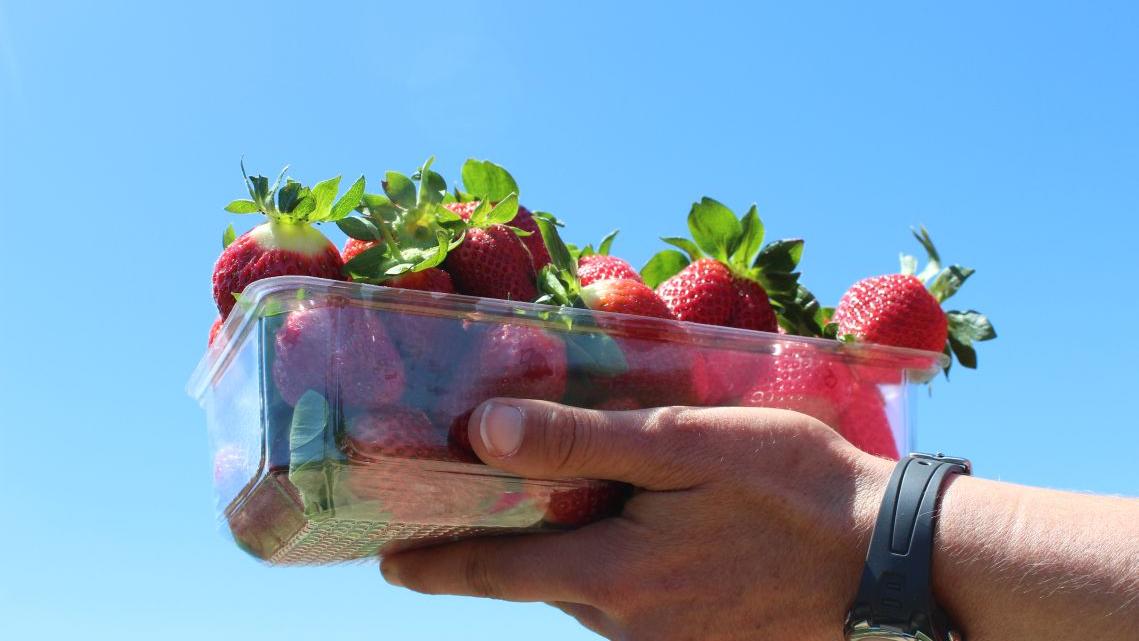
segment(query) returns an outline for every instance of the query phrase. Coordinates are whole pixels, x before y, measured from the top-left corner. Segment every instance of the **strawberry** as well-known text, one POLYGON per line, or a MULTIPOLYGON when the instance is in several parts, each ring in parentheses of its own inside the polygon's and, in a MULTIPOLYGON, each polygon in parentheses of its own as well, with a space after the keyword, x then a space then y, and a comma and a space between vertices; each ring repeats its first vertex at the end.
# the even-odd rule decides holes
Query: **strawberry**
POLYGON ((457 292, 464 294, 512 300, 533 301, 538 295, 535 283, 535 273, 529 251, 514 230, 498 221, 513 219, 517 206, 517 197, 511 196, 493 208, 481 205, 475 208, 466 221, 465 237, 458 246, 447 254, 443 267, 451 276, 457 292))
POLYGON ((728 207, 706 197, 691 207, 688 224, 693 240, 682 238, 663 238, 666 242, 682 250, 665 250, 653 256, 641 271, 645 284, 655 288, 677 319, 694 322, 761 331, 776 332, 781 323, 796 334, 822 335, 822 311, 814 297, 798 283, 799 273, 794 271, 801 257, 803 242, 797 239, 775 241, 763 247, 764 229, 754 204, 740 220, 728 207))
POLYGON ((685 267, 676 275, 664 282, 657 288, 657 292, 673 316, 678 320, 717 325, 726 325, 731 315, 736 295, 732 275, 724 263, 711 258, 701 258, 685 267))
POLYGON ((388 287, 447 293, 454 293, 455 289, 450 275, 444 270, 437 268, 430 268, 415 272, 407 272, 382 283, 388 287))
POLYGON ((743 394, 758 384, 769 371, 771 357, 767 354, 723 348, 704 347, 697 350, 697 358, 693 369, 692 380, 697 405, 710 406, 735 405, 743 394))
POLYGON ((548 505, 544 521, 549 525, 561 528, 569 528, 580 527, 604 518, 619 514, 624 503, 629 494, 629 487, 619 483, 590 481, 588 485, 570 488, 541 488, 540 492, 548 496, 548 505))
POLYGON ((334 205, 340 181, 339 177, 321 182, 310 189, 291 179, 279 189, 280 178, 270 187, 267 177, 245 175, 251 200, 233 200, 225 209, 237 214, 263 213, 269 220, 231 241, 232 229, 227 229, 225 247, 215 264, 212 278, 214 299, 222 316, 227 317, 235 302, 234 295, 242 292, 249 283, 265 278, 284 275, 305 275, 343 281, 343 261, 335 246, 320 232, 313 227, 313 223, 339 220, 347 215, 359 202, 365 189, 363 176, 334 205))
POLYGON ((219 316, 212 324, 209 331, 208 342, 207 346, 211 348, 222 326, 224 319, 219 316))
POLYGON ((482 341, 472 363, 477 369, 466 374, 476 383, 481 400, 497 396, 559 401, 565 393, 567 376, 565 347, 561 338, 540 328, 526 325, 499 325, 490 329, 482 341))
POLYGON ((703 376, 698 350, 681 344, 663 342, 658 339, 629 336, 615 338, 627 364, 627 369, 613 376, 595 376, 593 386, 598 390, 603 390, 611 398, 627 397, 637 399, 643 407, 682 406, 701 404, 697 391, 701 386, 696 382, 703 376))
POLYGON ((596 254, 579 257, 578 264, 578 275, 582 286, 587 286, 595 282, 605 279, 625 279, 643 283, 642 278, 628 262, 616 256, 596 254))
POLYGON ((346 406, 363 409, 382 407, 398 400, 405 388, 405 372, 397 351, 375 311, 348 305, 338 304, 303 309, 290 313, 276 335, 276 356, 272 368, 273 378, 282 398, 290 405, 295 405, 305 391, 312 389, 321 393, 334 404, 337 397, 346 406))
POLYGON ((899 456, 898 451, 881 393, 876 386, 860 385, 852 395, 851 399, 842 409, 837 426, 838 432, 859 449, 871 454, 897 460, 899 456))
POLYGON ((540 232, 531 212, 519 204, 518 212, 508 225, 529 233, 529 235, 520 237, 530 254, 533 268, 536 273, 550 263, 551 259, 540 232))
POLYGON ((786 409, 807 414, 833 427, 839 426, 841 413, 851 400, 854 392, 854 381, 847 366, 835 356, 818 352, 817 348, 806 347, 801 349, 792 348, 769 358, 768 371, 759 381, 743 394, 739 401, 741 406, 786 409))
POLYGON ((365 461, 374 461, 383 457, 409 459, 449 460, 450 456, 445 434, 436 430, 423 412, 412 408, 393 405, 376 408, 370 412, 353 417, 348 420, 343 438, 342 449, 350 460, 365 461))
POLYGON ((612 312, 659 318, 672 318, 672 314, 662 299, 651 289, 638 280, 622 279, 605 279, 595 281, 581 289, 580 295, 587 308, 595 311, 612 312))
MULTIPOLYGON (((506 169, 489 161, 479 161, 473 158, 467 160, 462 167, 461 176, 467 194, 459 194, 464 202, 452 203, 447 205, 449 209, 465 220, 469 220, 481 201, 486 200, 494 207, 511 195, 519 195, 518 184, 506 169)), ((527 233, 521 236, 521 240, 531 256, 531 263, 535 274, 550 263, 550 256, 531 211, 519 204, 516 214, 503 223, 527 233)))
POLYGON ((379 245, 380 241, 365 240, 349 237, 346 241, 341 253, 342 261, 346 263, 357 256, 361 254, 365 251, 379 245))
POLYGON ((858 281, 844 294, 831 319, 839 336, 860 341, 951 354, 965 367, 975 368, 976 355, 972 342, 992 339, 997 335, 988 319, 978 312, 943 312, 941 304, 959 289, 975 270, 957 265, 941 268, 940 257, 926 229, 913 233, 929 254, 929 262, 921 274, 915 275, 917 262, 912 256, 902 256, 903 273, 868 278, 858 281))

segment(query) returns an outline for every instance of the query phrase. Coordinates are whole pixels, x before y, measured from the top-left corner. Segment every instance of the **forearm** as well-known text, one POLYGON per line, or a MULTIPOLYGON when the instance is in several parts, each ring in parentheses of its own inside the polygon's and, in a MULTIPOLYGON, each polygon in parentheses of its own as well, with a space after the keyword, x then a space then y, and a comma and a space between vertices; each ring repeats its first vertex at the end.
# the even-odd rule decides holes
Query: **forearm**
POLYGON ((937 529, 933 572, 936 596, 965 633, 967 641, 1033 641, 1064 638, 1093 638, 1099 641, 1134 640, 1139 629, 1139 500, 1089 496, 1031 488, 960 476, 948 485, 943 495, 937 529))

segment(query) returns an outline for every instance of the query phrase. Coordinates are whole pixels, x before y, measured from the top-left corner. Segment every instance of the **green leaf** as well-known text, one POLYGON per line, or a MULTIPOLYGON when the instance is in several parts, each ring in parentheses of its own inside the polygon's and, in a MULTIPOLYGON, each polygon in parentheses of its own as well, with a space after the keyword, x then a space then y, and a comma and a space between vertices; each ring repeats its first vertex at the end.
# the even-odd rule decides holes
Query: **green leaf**
POLYGON ((567 354, 568 370, 576 372, 586 372, 608 377, 619 375, 628 371, 629 365, 620 347, 614 339, 603 332, 592 332, 584 331, 564 334, 567 354))
POLYGON ((539 290, 545 294, 547 299, 545 302, 561 305, 570 306, 571 304, 569 293, 559 277, 559 269, 551 264, 545 266, 540 270, 537 281, 539 290))
POLYGON ((259 213, 261 210, 257 203, 251 200, 242 199, 238 199, 230 202, 224 209, 228 212, 238 214, 248 214, 259 213))
POLYGON ((283 214, 292 214, 301 200, 310 195, 310 190, 303 186, 300 182, 290 179, 286 183, 284 187, 277 191, 277 210, 283 214))
POLYGON ((503 199, 499 201, 486 213, 485 218, 486 224, 507 224, 514 220, 519 207, 517 194, 511 193, 503 199))
POLYGON ((308 220, 310 216, 316 211, 316 200, 312 195, 307 195, 300 199, 288 214, 288 217, 293 220, 300 221, 308 220))
POLYGON ((291 469, 307 463, 324 460, 326 452, 326 431, 329 421, 329 405, 321 394, 313 390, 308 390, 300 397, 294 409, 289 438, 290 455, 289 464, 291 469))
POLYGON ((392 202, 405 209, 410 209, 416 206, 416 191, 414 183, 408 177, 393 171, 388 171, 385 175, 385 180, 383 184, 383 190, 392 202))
POLYGON ((963 312, 959 311, 951 311, 947 312, 948 327, 950 336, 955 336, 958 340, 968 343, 975 341, 987 341, 997 337, 995 330, 988 318, 983 314, 972 310, 963 312))
POLYGON ((328 220, 331 212, 333 203, 339 190, 339 186, 341 179, 340 175, 336 177, 319 182, 312 188, 310 192, 315 202, 314 212, 310 219, 313 223, 328 220))
POLYGON ((222 239, 223 250, 229 246, 236 238, 235 230, 232 225, 228 225, 223 232, 222 239))
POLYGON ((365 189, 365 177, 361 176, 335 204, 326 220, 333 221, 338 221, 345 218, 361 204, 365 189))
POLYGON ((597 252, 597 253, 603 255, 609 255, 612 244, 619 231, 620 230, 615 229, 601 239, 597 252))
POLYGON ((961 341, 951 335, 948 342, 953 354, 961 365, 967 368, 976 369, 977 365, 977 357, 976 352, 972 345, 961 341))
POLYGON ((918 260, 914 256, 905 254, 904 253, 899 255, 900 261, 900 273, 904 275, 913 275, 917 273, 918 260))
POLYGON ((745 267, 751 263, 752 259, 760 249, 763 243, 765 232, 764 226, 758 215, 757 206, 753 204, 741 221, 741 230, 740 239, 733 250, 730 258, 733 265, 745 267))
POLYGON ((390 258, 390 246, 386 243, 368 249, 355 256, 345 264, 345 272, 355 277, 370 278, 378 278, 387 268, 380 269, 390 258))
POLYGON ((690 261, 694 261, 702 257, 703 254, 695 243, 685 238, 677 237, 662 237, 661 240, 682 250, 687 254, 690 261))
POLYGON ((929 286, 930 293, 940 302, 943 302, 955 294, 969 277, 976 271, 973 269, 956 265, 952 265, 941 271, 929 286))
POLYGON ((518 185, 510 174, 502 167, 488 160, 481 161, 471 158, 464 163, 461 169, 461 177, 465 191, 478 198, 494 202, 504 199, 510 194, 519 192, 518 185))
POLYGON ((414 266, 413 271, 420 271, 437 266, 443 262, 447 255, 450 248, 450 236, 446 230, 438 229, 436 233, 437 246, 432 253, 426 256, 418 263, 414 266))
POLYGON ((729 258, 729 250, 737 244, 742 232, 741 223, 730 209, 711 198, 705 197, 698 203, 693 204, 688 217, 688 224, 693 240, 706 254, 726 262, 729 258))
POLYGON ((647 286, 654 289, 659 285, 679 272, 690 263, 689 258, 677 250, 664 250, 651 257, 640 271, 640 275, 647 286))
POLYGON ((342 232, 351 238, 364 241, 374 241, 381 240, 382 237, 380 232, 370 220, 355 216, 350 216, 336 220, 336 224, 342 232))
POLYGON ((556 225, 543 216, 535 216, 533 219, 539 230, 551 259, 551 264, 566 273, 575 281, 577 277, 577 266, 576 261, 560 237, 556 225))
POLYGON ((914 236, 927 252, 929 262, 917 277, 924 283, 941 271, 940 257, 925 226, 921 226, 920 231, 911 229, 914 236))
POLYGON ((755 266, 766 274, 789 273, 794 271, 801 259, 805 242, 801 239, 782 239, 773 242, 764 247, 756 257, 755 266))

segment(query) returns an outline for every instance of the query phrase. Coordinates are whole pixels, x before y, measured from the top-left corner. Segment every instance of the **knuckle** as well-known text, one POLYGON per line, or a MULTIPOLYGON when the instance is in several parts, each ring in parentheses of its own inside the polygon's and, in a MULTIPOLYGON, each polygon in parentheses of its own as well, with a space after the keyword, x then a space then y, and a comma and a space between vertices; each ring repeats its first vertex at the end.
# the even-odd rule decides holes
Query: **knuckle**
POLYGON ((499 592, 496 582, 493 578, 489 565, 483 555, 479 554, 477 550, 473 549, 466 554, 463 565, 464 579, 468 589, 472 595, 482 597, 495 598, 499 596, 499 592))
POLYGON ((589 459, 597 429, 596 422, 590 413, 574 410, 570 411, 556 410, 548 412, 543 432, 543 457, 552 464, 555 472, 564 475, 573 475, 580 469, 583 462, 589 459))

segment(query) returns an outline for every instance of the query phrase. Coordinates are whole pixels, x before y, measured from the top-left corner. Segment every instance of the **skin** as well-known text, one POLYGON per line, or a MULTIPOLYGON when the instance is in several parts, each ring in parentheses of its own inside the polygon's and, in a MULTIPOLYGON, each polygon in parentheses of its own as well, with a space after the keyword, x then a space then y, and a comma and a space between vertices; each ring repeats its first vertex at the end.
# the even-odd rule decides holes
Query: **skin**
MULTIPOLYGON (((383 559, 381 569, 387 581, 420 592, 551 603, 607 639, 634 641, 792 639, 799 641, 838 641, 853 598, 878 509, 894 463, 860 452, 819 421, 794 412, 749 408, 672 408, 619 412, 585 410, 537 401, 494 399, 477 409, 470 422, 471 443, 482 460, 500 469, 534 478, 592 477, 623 481, 641 488, 620 515, 571 532, 470 540, 396 554, 383 559)), ((1036 641, 1059 638, 1134 639, 1139 626, 1139 501, 1047 491, 967 477, 954 477, 943 492, 933 561, 934 593, 968 641, 1036 641)))

